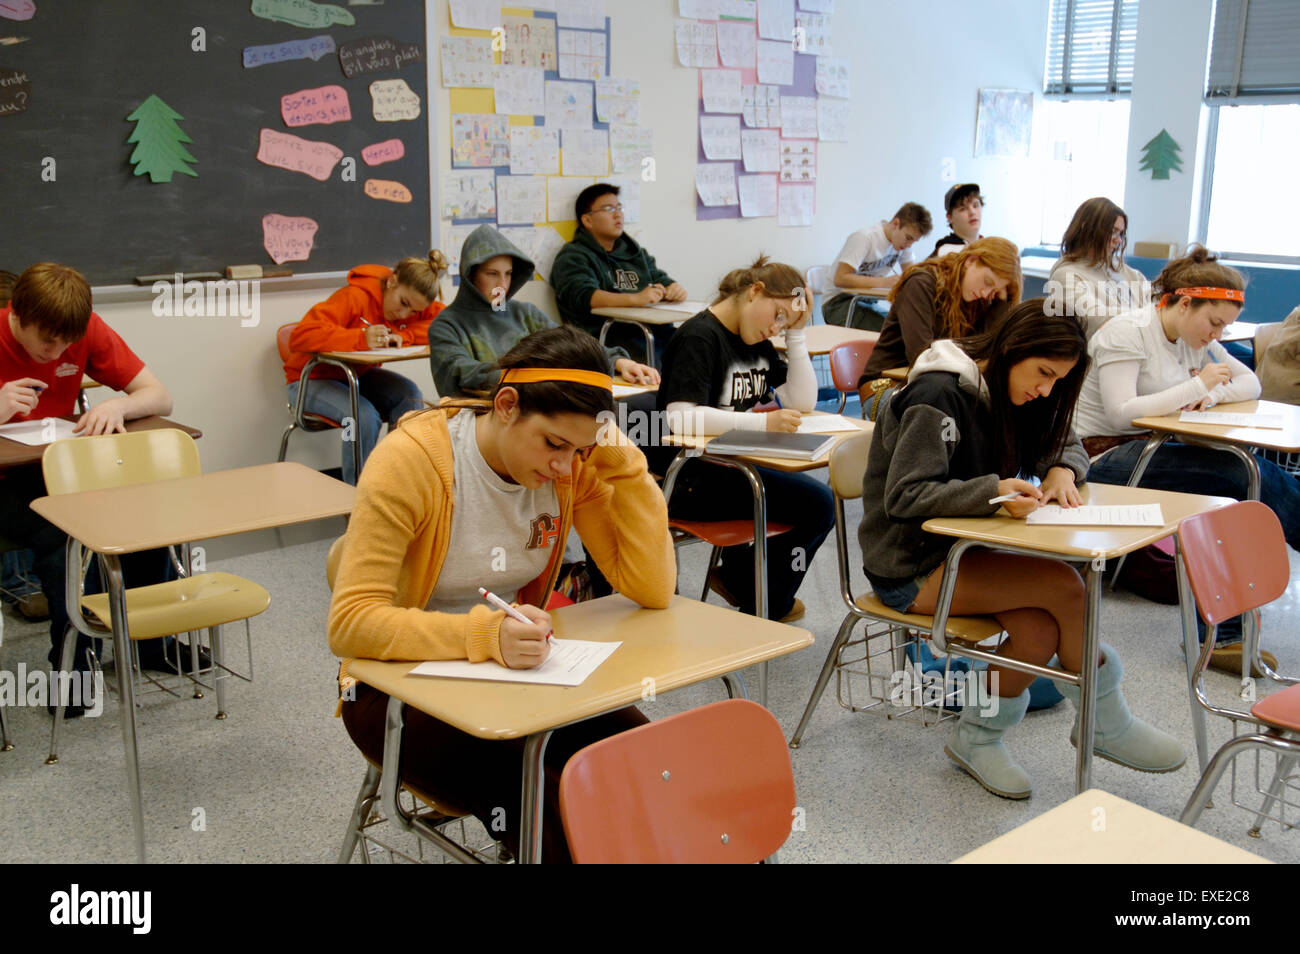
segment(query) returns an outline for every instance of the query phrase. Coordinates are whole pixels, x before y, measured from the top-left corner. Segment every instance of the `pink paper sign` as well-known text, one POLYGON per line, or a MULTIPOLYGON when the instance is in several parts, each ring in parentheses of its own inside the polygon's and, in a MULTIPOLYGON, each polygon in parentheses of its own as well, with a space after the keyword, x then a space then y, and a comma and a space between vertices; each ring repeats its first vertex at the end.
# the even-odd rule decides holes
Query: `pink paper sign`
POLYGON ((320 181, 328 179, 334 167, 343 156, 343 151, 330 143, 306 140, 296 136, 266 128, 261 131, 257 158, 259 162, 293 171, 302 172, 320 181))
POLYGON ((352 116, 346 90, 337 84, 287 94, 281 98, 281 110, 285 125, 295 127, 313 124, 328 124, 351 120, 352 116))
POLYGON ((396 181, 376 179, 367 179, 363 188, 366 195, 372 198, 401 203, 408 203, 412 201, 413 197, 409 189, 401 183, 396 181))
POLYGON ((295 216, 286 216, 274 213, 263 215, 262 222, 265 247, 272 260, 279 264, 289 261, 304 261, 308 260, 319 224, 309 217, 295 216))
POLYGON ((403 158, 405 152, 403 142, 399 139, 394 138, 370 145, 362 149, 362 157, 367 165, 373 166, 403 158))

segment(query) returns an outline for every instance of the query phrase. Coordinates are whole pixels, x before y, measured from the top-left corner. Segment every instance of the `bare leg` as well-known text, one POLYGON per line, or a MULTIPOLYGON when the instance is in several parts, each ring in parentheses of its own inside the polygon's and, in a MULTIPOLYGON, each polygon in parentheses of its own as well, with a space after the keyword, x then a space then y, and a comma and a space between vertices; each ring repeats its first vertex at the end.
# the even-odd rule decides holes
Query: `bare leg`
MULTIPOLYGON (((1076 672, 1081 669, 1085 595, 1084 583, 1074 568, 1058 560, 987 551, 972 551, 963 556, 950 611, 955 615, 992 615, 1007 629, 1008 637, 999 651, 1003 656, 1043 665, 1056 653, 1065 669, 1076 672)), ((1016 697, 1030 685, 1035 676, 994 666, 989 671, 997 674, 997 695, 1006 698, 1016 697)), ((930 614, 935 609, 942 573, 942 566, 931 575, 911 606, 915 612, 930 614)))

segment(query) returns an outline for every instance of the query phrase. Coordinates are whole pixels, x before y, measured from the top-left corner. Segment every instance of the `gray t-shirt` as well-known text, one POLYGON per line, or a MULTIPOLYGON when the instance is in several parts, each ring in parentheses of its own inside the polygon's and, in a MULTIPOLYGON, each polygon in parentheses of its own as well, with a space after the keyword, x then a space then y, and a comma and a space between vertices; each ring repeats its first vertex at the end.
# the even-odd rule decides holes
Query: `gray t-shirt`
POLYGON ((477 588, 485 587, 507 601, 515 601, 519 589, 542 574, 556 545, 564 546, 560 536, 560 511, 553 482, 535 490, 507 482, 488 466, 477 445, 474 413, 462 410, 448 421, 454 460, 454 507, 448 555, 426 609, 440 612, 465 613, 482 602, 477 588))

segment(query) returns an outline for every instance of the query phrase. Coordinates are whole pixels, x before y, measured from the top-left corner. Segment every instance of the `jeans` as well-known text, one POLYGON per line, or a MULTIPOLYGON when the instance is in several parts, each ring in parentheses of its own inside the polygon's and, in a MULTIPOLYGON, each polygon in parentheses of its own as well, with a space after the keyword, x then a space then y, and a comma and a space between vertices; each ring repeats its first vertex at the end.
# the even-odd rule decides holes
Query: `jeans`
MULTIPOLYGON (((347 484, 356 485, 357 476, 350 436, 360 441, 360 457, 362 466, 377 442, 381 425, 386 422, 394 426, 403 414, 424 407, 421 393, 416 383, 401 375, 378 367, 358 376, 358 417, 353 434, 345 429, 342 444, 342 478, 347 484)), ((345 381, 326 379, 312 379, 303 410, 342 422, 351 415, 349 388, 345 381)), ((295 406, 301 384, 300 380, 288 384, 288 398, 291 406, 295 406)))
MULTIPOLYGON (((1236 457, 1228 452, 1201 447, 1167 442, 1152 456, 1139 485, 1147 488, 1247 499, 1248 483, 1246 469, 1236 457)), ((1288 546, 1300 552, 1300 482, 1272 462, 1255 454, 1260 473, 1260 498, 1279 518, 1288 546)), ((1144 441, 1133 441, 1113 449, 1093 464, 1088 474, 1088 481, 1126 485, 1144 445, 1144 441)), ((1241 618, 1237 617, 1220 623, 1216 643, 1231 643, 1241 640, 1241 618)), ((1198 614, 1198 631, 1204 636, 1204 628, 1198 614)))
MULTIPOLYGON (((767 522, 791 524, 792 530, 767 539, 767 597, 769 618, 779 620, 791 611, 796 594, 816 552, 834 526, 833 494, 828 486, 806 475, 780 472, 756 467, 765 489, 767 522)), ((749 482, 741 472, 704 461, 689 461, 680 471, 669 509, 670 517, 683 520, 711 520, 752 519, 753 497, 749 482)), ((753 547, 749 545, 724 548, 718 566, 724 586, 738 599, 741 612, 755 613, 753 547)))

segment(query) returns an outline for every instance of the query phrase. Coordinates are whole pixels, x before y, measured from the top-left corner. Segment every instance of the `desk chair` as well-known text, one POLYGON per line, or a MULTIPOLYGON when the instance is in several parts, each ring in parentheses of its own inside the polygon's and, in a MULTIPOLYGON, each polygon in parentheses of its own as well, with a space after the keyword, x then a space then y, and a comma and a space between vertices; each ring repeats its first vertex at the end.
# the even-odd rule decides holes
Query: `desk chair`
POLYGON ((559 793, 563 823, 574 862, 610 864, 630 863, 751 864, 772 857, 789 836, 796 802, 792 768, 779 723, 765 708, 747 700, 730 699, 691 710, 604 739, 576 752, 563 769, 559 793))
MULTIPOLYGON (((125 590, 127 619, 132 641, 191 633, 190 677, 196 684, 195 698, 203 697, 198 684, 198 631, 207 629, 211 643, 213 687, 217 697, 218 719, 225 719, 225 672, 252 681, 249 619, 269 607, 270 597, 265 588, 240 577, 221 572, 191 573, 188 544, 179 557, 173 547, 170 553, 178 580, 125 590), (244 620, 251 672, 245 676, 225 666, 221 626, 244 620)), ((179 429, 167 428, 56 441, 48 446, 42 458, 44 481, 50 495, 102 489, 199 474, 201 470, 195 440, 179 429)), ((93 639, 112 635, 109 594, 82 595, 84 576, 90 557, 79 541, 69 538, 67 549, 66 593, 72 626, 93 639)), ((57 764, 57 743, 64 715, 64 700, 59 698, 47 764, 57 764)), ((72 669, 76 638, 71 633, 65 639, 60 671, 72 669)), ((117 660, 118 678, 136 678, 132 660, 117 660)))
MULTIPOLYGON (((360 841, 362 864, 370 864, 372 843, 387 852, 391 862, 398 856, 412 862, 423 862, 423 841, 427 840, 454 859, 463 863, 480 864, 503 860, 500 847, 494 852, 472 848, 468 844, 464 823, 468 810, 418 790, 403 782, 396 786, 389 805, 387 792, 381 794, 382 766, 363 756, 367 766, 345 833, 338 860, 338 864, 348 864, 360 841), (398 827, 417 835, 418 857, 413 857, 372 834, 370 830, 384 823, 385 818, 376 807, 382 799, 388 815, 398 827), (456 821, 460 821, 460 840, 454 840, 443 830, 456 821), (415 801, 409 809, 402 802, 403 793, 415 801)), ((344 537, 335 540, 327 554, 326 575, 328 586, 332 591, 341 559, 344 537)), ((395 768, 400 776, 400 763, 395 768)))
MULTIPOLYGON (((297 400, 294 405, 287 405, 292 418, 282 435, 277 461, 282 463, 286 457, 289 438, 295 429, 311 432, 343 428, 342 423, 327 417, 305 411, 305 406, 310 374, 317 364, 322 363, 337 367, 344 373, 349 389, 353 422, 360 420, 358 404, 359 388, 355 373, 350 366, 343 362, 314 355, 302 369, 300 386, 297 400)), ((276 335, 277 348, 282 363, 287 363, 293 352, 288 343, 298 321, 278 327, 276 335)), ((362 466, 360 455, 360 440, 351 440, 355 462, 355 472, 359 478, 362 466)))
MULTIPOLYGON (((833 349, 829 357, 832 380, 839 397, 836 414, 842 413, 850 394, 857 394, 858 382, 869 359, 875 348, 876 342, 851 342, 840 345, 833 349)), ((866 418, 866 407, 862 408, 862 417, 866 418)))
MULTIPOLYGON (((898 705, 913 693, 891 693, 894 673, 903 671, 908 662, 905 653, 909 644, 919 651, 918 633, 928 634, 941 650, 960 653, 959 646, 974 646, 1004 632, 1000 624, 991 617, 948 617, 945 640, 932 634, 933 617, 895 612, 871 594, 853 597, 849 558, 851 530, 847 523, 844 502, 861 498, 868 453, 875 427, 838 444, 829 463, 829 482, 835 497, 836 539, 841 597, 847 610, 799 723, 789 743, 796 750, 833 673, 836 677, 840 704, 854 712, 881 709, 891 718, 919 712, 924 725, 934 724, 956 715, 945 711, 943 703, 952 704, 945 677, 943 700, 929 700, 923 705, 898 705), (852 683, 855 676, 866 676, 869 701, 861 706, 852 697, 852 683), (863 639, 851 642, 850 636, 860 621, 868 623, 863 639)), ((915 670, 920 675, 919 661, 915 670)), ((911 657, 919 660, 919 652, 911 657)))
MULTIPOLYGON (((1247 833, 1258 838, 1264 818, 1273 818, 1285 827, 1295 827, 1297 816, 1286 819, 1287 807, 1300 813, 1300 780, 1292 775, 1300 754, 1300 684, 1289 678, 1290 686, 1253 704, 1248 713, 1212 705, 1204 688, 1204 676, 1214 646, 1217 625, 1226 619, 1244 614, 1243 632, 1248 649, 1258 637, 1258 609, 1281 596, 1290 584, 1287 550, 1280 522, 1271 509, 1257 501, 1242 501, 1217 510, 1185 518, 1178 529, 1185 574, 1180 584, 1189 586, 1207 630, 1195 668, 1189 664, 1189 676, 1197 703, 1208 712, 1231 720, 1234 737, 1222 746, 1209 761, 1179 820, 1193 827, 1226 769, 1244 749, 1256 749, 1256 790, 1264 799, 1258 810, 1237 801, 1235 768, 1233 786, 1233 804, 1255 811, 1254 823, 1247 833), (1259 751, 1268 748, 1276 754, 1276 768, 1267 788, 1259 788, 1259 751), (1253 734, 1237 735, 1238 723, 1254 728, 1253 734), (1269 814, 1277 804, 1279 815, 1269 814)), ((1242 685, 1253 688, 1253 680, 1242 685)))

